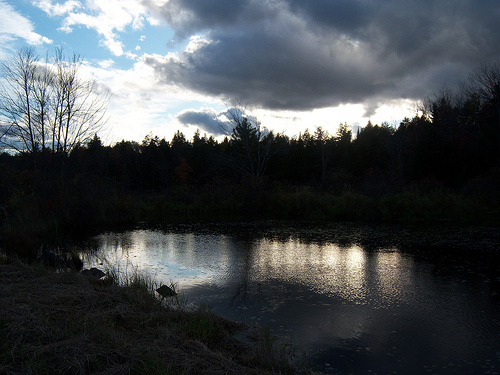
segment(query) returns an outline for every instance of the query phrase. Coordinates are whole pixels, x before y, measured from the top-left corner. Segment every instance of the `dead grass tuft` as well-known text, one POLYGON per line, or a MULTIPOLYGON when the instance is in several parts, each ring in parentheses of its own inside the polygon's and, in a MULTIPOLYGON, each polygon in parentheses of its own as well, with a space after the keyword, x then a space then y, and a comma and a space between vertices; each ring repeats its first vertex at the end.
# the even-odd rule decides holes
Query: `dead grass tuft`
POLYGON ((291 367, 258 360, 247 345, 235 339, 232 333, 243 330, 243 325, 223 319, 205 308, 189 311, 171 308, 148 291, 152 285, 137 287, 138 283, 122 286, 112 283, 99 283, 74 272, 55 272, 39 267, 32 267, 15 260, 0 262, 0 335, 3 339, 0 345, 0 374, 218 374, 258 374, 291 372, 291 367))

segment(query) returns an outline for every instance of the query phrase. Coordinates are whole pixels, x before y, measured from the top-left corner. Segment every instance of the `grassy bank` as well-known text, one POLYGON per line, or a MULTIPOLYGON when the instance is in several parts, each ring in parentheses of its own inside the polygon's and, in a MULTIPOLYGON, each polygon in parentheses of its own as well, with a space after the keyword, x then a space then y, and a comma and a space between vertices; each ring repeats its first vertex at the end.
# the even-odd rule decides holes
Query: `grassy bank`
POLYGON ((265 332, 255 334, 244 342, 234 339, 236 332, 246 332, 244 325, 226 320, 202 307, 193 310, 175 309, 152 295, 152 283, 136 275, 120 286, 112 281, 104 282, 89 278, 73 271, 55 272, 40 266, 30 266, 16 260, 4 259, 0 266, 0 374, 252 374, 291 373, 292 369, 274 347, 272 338, 265 332))
POLYGON ((150 192, 122 190, 114 184, 97 181, 83 181, 78 178, 62 181, 41 178, 30 180, 11 192, 10 197, 0 209, 0 246, 7 252, 25 258, 37 256, 41 245, 57 246, 66 239, 100 230, 133 226, 145 222, 155 226, 183 222, 223 222, 257 220, 280 220, 377 221, 399 222, 404 221, 439 221, 484 222, 500 218, 500 202, 496 194, 469 194, 438 188, 409 187, 397 192, 374 194, 350 191, 339 194, 307 186, 298 187, 278 185, 252 186, 219 184, 201 187, 177 186, 161 191, 150 192))

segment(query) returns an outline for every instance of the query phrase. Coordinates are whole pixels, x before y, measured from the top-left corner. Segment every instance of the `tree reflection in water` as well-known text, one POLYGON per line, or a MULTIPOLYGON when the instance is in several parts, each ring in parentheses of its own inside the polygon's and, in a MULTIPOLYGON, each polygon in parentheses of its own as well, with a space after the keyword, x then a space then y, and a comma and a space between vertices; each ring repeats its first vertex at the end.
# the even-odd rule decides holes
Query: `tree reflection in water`
MULTIPOLYGON (((375 369, 380 373, 424 374, 431 370, 437 373, 446 373, 444 367, 452 366, 456 374, 483 373, 498 366, 499 341, 494 332, 500 332, 500 308, 492 293, 492 283, 485 289, 486 280, 479 280, 468 272, 459 272, 471 268, 463 258, 450 256, 450 264, 454 265, 452 272, 436 274, 437 263, 395 247, 366 246, 325 240, 325 233, 318 230, 318 242, 310 234, 306 241, 295 235, 243 235, 239 232, 220 233, 168 232, 136 230, 122 233, 108 233, 96 237, 100 254, 123 270, 132 265, 150 272, 162 283, 177 282, 178 290, 194 303, 206 301, 219 313, 231 319, 268 326, 274 333, 291 339, 306 351, 313 365, 325 372, 346 372, 364 373, 375 369)), ((484 264, 486 268, 495 266, 484 264)))

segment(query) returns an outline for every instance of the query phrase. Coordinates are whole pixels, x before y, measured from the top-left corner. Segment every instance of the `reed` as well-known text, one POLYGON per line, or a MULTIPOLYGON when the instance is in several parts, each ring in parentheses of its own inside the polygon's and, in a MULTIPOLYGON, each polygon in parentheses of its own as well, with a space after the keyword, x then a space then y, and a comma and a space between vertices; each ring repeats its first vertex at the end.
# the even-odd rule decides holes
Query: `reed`
POLYGON ((258 374, 283 373, 280 366, 265 366, 254 357, 249 357, 251 347, 234 338, 234 333, 245 329, 244 325, 226 320, 204 307, 183 310, 171 308, 151 294, 152 278, 135 273, 121 279, 122 285, 114 283, 101 284, 74 271, 54 272, 39 266, 33 267, 10 258, 0 264, 0 336, 0 373, 17 374, 95 374, 102 373, 125 374, 258 374))

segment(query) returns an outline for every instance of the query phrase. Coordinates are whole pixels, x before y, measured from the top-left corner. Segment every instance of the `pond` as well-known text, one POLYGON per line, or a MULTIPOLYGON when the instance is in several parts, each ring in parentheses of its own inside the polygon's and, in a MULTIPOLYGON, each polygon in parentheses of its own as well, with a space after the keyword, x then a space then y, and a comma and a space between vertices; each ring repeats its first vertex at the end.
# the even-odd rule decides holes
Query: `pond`
POLYGON ((177 289, 193 303, 207 303, 219 314, 230 319, 267 327, 284 342, 290 342, 305 355, 307 362, 315 371, 332 374, 500 374, 500 276, 496 259, 500 241, 498 228, 408 228, 384 226, 344 224, 281 223, 259 223, 181 226, 160 229, 138 229, 100 234, 84 245, 94 250, 89 260, 99 267, 100 258, 104 258, 126 273, 135 267, 152 275, 159 281, 167 284, 176 283, 177 289))

